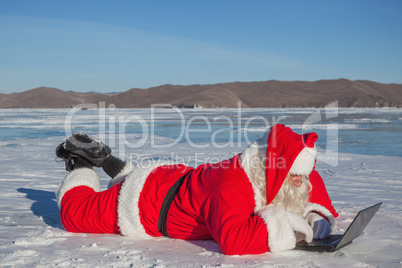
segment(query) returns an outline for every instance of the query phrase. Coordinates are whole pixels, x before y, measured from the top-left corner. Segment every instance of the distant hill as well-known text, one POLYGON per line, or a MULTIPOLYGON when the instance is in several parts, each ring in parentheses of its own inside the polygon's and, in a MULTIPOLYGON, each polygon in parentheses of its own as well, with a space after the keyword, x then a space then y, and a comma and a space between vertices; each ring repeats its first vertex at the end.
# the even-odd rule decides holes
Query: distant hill
POLYGON ((181 86, 168 84, 146 89, 134 88, 122 93, 106 94, 93 92, 83 93, 63 91, 55 88, 40 87, 20 93, 0 94, 0 108, 67 108, 78 105, 105 103, 107 108, 111 103, 118 108, 149 108, 153 104, 168 104, 179 107, 202 107, 206 108, 227 107, 238 107, 239 102, 243 108, 276 108, 299 107, 322 107, 334 101, 338 101, 338 107, 402 107, 402 84, 385 84, 364 80, 353 81, 345 79, 321 80, 312 82, 302 81, 278 81, 274 80, 259 82, 238 82, 214 84, 181 86))
POLYGON ((0 95, 0 108, 66 108, 83 103, 95 103, 104 98, 104 94, 97 93, 95 94, 91 93, 87 93, 67 92, 54 88, 40 87, 20 93, 16 93, 0 95))

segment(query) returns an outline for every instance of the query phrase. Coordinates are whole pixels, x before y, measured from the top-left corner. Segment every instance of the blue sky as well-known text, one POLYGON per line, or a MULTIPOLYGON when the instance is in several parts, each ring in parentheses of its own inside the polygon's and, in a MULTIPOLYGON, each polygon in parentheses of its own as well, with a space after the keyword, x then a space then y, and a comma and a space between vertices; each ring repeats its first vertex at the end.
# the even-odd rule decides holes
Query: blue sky
POLYGON ((402 1, 396 0, 347 0, 327 1, 323 0, 241 1, 145 1, 101 1, 82 1, 0 0, 0 93, 20 92, 41 86, 55 87, 64 90, 82 91, 115 92, 125 91, 131 88, 146 88, 169 83, 183 85, 216 83, 238 81, 292 80, 312 80, 345 78, 353 80, 370 80, 386 83, 402 83, 402 1))

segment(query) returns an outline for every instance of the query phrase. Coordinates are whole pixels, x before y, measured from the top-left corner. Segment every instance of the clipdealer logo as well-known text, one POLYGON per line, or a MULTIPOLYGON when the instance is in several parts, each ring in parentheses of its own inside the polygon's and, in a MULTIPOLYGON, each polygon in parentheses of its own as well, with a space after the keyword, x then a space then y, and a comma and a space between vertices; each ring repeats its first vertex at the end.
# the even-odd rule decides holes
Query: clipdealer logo
MULTIPOLYGON (((256 140, 249 136, 249 129, 257 124, 263 133, 265 129, 265 137, 272 126, 284 120, 286 116, 281 115, 268 118, 257 114, 250 116, 250 110, 247 110, 248 114, 246 117, 239 102, 237 109, 231 109, 231 116, 224 114, 215 116, 187 113, 176 107, 163 104, 154 104, 148 109, 141 109, 141 113, 133 113, 133 109, 126 113, 122 110, 118 109, 112 104, 107 107, 104 101, 97 104, 86 103, 70 109, 65 117, 64 126, 66 136, 70 136, 80 120, 80 112, 82 106, 92 110, 96 109, 97 113, 91 115, 91 120, 97 124, 98 139, 106 143, 113 151, 117 151, 120 158, 126 158, 130 153, 134 161, 139 161, 139 154, 131 154, 136 149, 146 146, 156 151, 161 149, 172 148, 179 143, 185 143, 195 149, 193 153, 198 153, 197 149, 214 148, 218 149, 233 148, 244 148, 252 144, 256 140), (164 113, 168 114, 169 119, 174 121, 174 128, 179 132, 172 139, 158 139, 158 124, 161 120, 160 115, 164 113), (135 128, 137 133, 134 138, 128 128, 135 128), (223 128, 217 128, 217 122, 226 126, 223 128), (218 137, 225 137, 224 142, 218 137), (198 139, 201 135, 203 142, 198 139)), ((338 128, 336 123, 327 124, 323 121, 338 117, 338 106, 336 101, 324 107, 316 109, 305 120, 302 125, 296 128, 301 128, 302 134, 314 131, 318 125, 321 130, 326 128, 326 147, 317 152, 317 159, 334 167, 338 165, 338 128)), ((180 158, 171 155, 170 159, 180 158)))

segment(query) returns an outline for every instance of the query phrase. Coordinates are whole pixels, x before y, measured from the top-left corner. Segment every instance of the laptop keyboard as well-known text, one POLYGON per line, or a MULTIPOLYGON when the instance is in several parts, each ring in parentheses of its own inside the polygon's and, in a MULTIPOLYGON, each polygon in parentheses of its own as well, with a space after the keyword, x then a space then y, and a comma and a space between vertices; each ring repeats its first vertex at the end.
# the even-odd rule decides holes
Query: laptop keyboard
POLYGON ((308 243, 305 241, 304 240, 297 242, 296 246, 299 247, 321 247, 335 245, 339 242, 342 237, 342 235, 330 235, 330 236, 324 239, 314 239, 312 242, 308 243))
POLYGON ((323 239, 315 239, 310 243, 306 244, 309 246, 316 246, 327 245, 331 245, 335 244, 340 240, 341 236, 336 235, 332 235, 328 237, 323 239))

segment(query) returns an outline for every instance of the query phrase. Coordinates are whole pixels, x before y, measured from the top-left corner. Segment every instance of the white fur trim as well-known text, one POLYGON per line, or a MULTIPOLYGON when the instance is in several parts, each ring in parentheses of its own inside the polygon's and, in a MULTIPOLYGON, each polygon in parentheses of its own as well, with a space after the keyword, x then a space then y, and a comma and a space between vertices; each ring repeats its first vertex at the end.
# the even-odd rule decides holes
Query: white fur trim
POLYGON ((304 175, 308 176, 311 172, 314 167, 315 161, 316 152, 317 152, 316 148, 311 148, 305 147, 299 154, 296 158, 290 170, 290 173, 298 175, 304 175))
POLYGON ((122 234, 126 236, 132 236, 144 238, 150 238, 150 236, 146 233, 144 228, 141 223, 139 211, 139 198, 146 180, 151 172, 157 167, 155 166, 151 166, 147 168, 134 168, 130 175, 126 178, 121 188, 118 200, 118 225, 122 234))
POLYGON ((80 186, 87 186, 93 189, 97 192, 101 191, 100 190, 100 184, 98 176, 93 169, 85 168, 80 168, 82 169, 77 169, 70 172, 61 183, 60 183, 56 192, 56 198, 58 206, 60 207, 62 199, 65 193, 75 187, 80 186))
POLYGON ((267 226, 268 234, 268 245, 271 252, 277 252, 285 250, 293 249, 296 244, 296 237, 294 232, 290 224, 284 208, 282 206, 268 205, 261 210, 255 213, 263 219, 267 226))
MULTIPOLYGON (((240 157, 240 161, 243 168, 251 184, 254 193, 255 205, 255 212, 259 210, 263 207, 262 200, 262 194, 260 190, 255 182, 255 175, 258 171, 256 170, 261 167, 258 165, 257 161, 261 161, 260 156, 259 158, 260 151, 256 142, 246 148, 242 153, 240 157)), ((264 173, 265 174, 265 169, 263 165, 264 173)), ((264 179, 265 181, 265 175, 264 179)))
POLYGON ((306 206, 305 211, 303 215, 303 218, 306 218, 307 214, 308 214, 315 211, 321 213, 328 221, 331 227, 331 231, 333 231, 335 227, 335 221, 334 217, 330 211, 326 208, 318 204, 308 202, 306 206))
POLYGON ((133 167, 130 161, 126 161, 123 170, 120 171, 115 177, 111 179, 108 185, 108 189, 124 180, 132 171, 133 169, 133 167))

